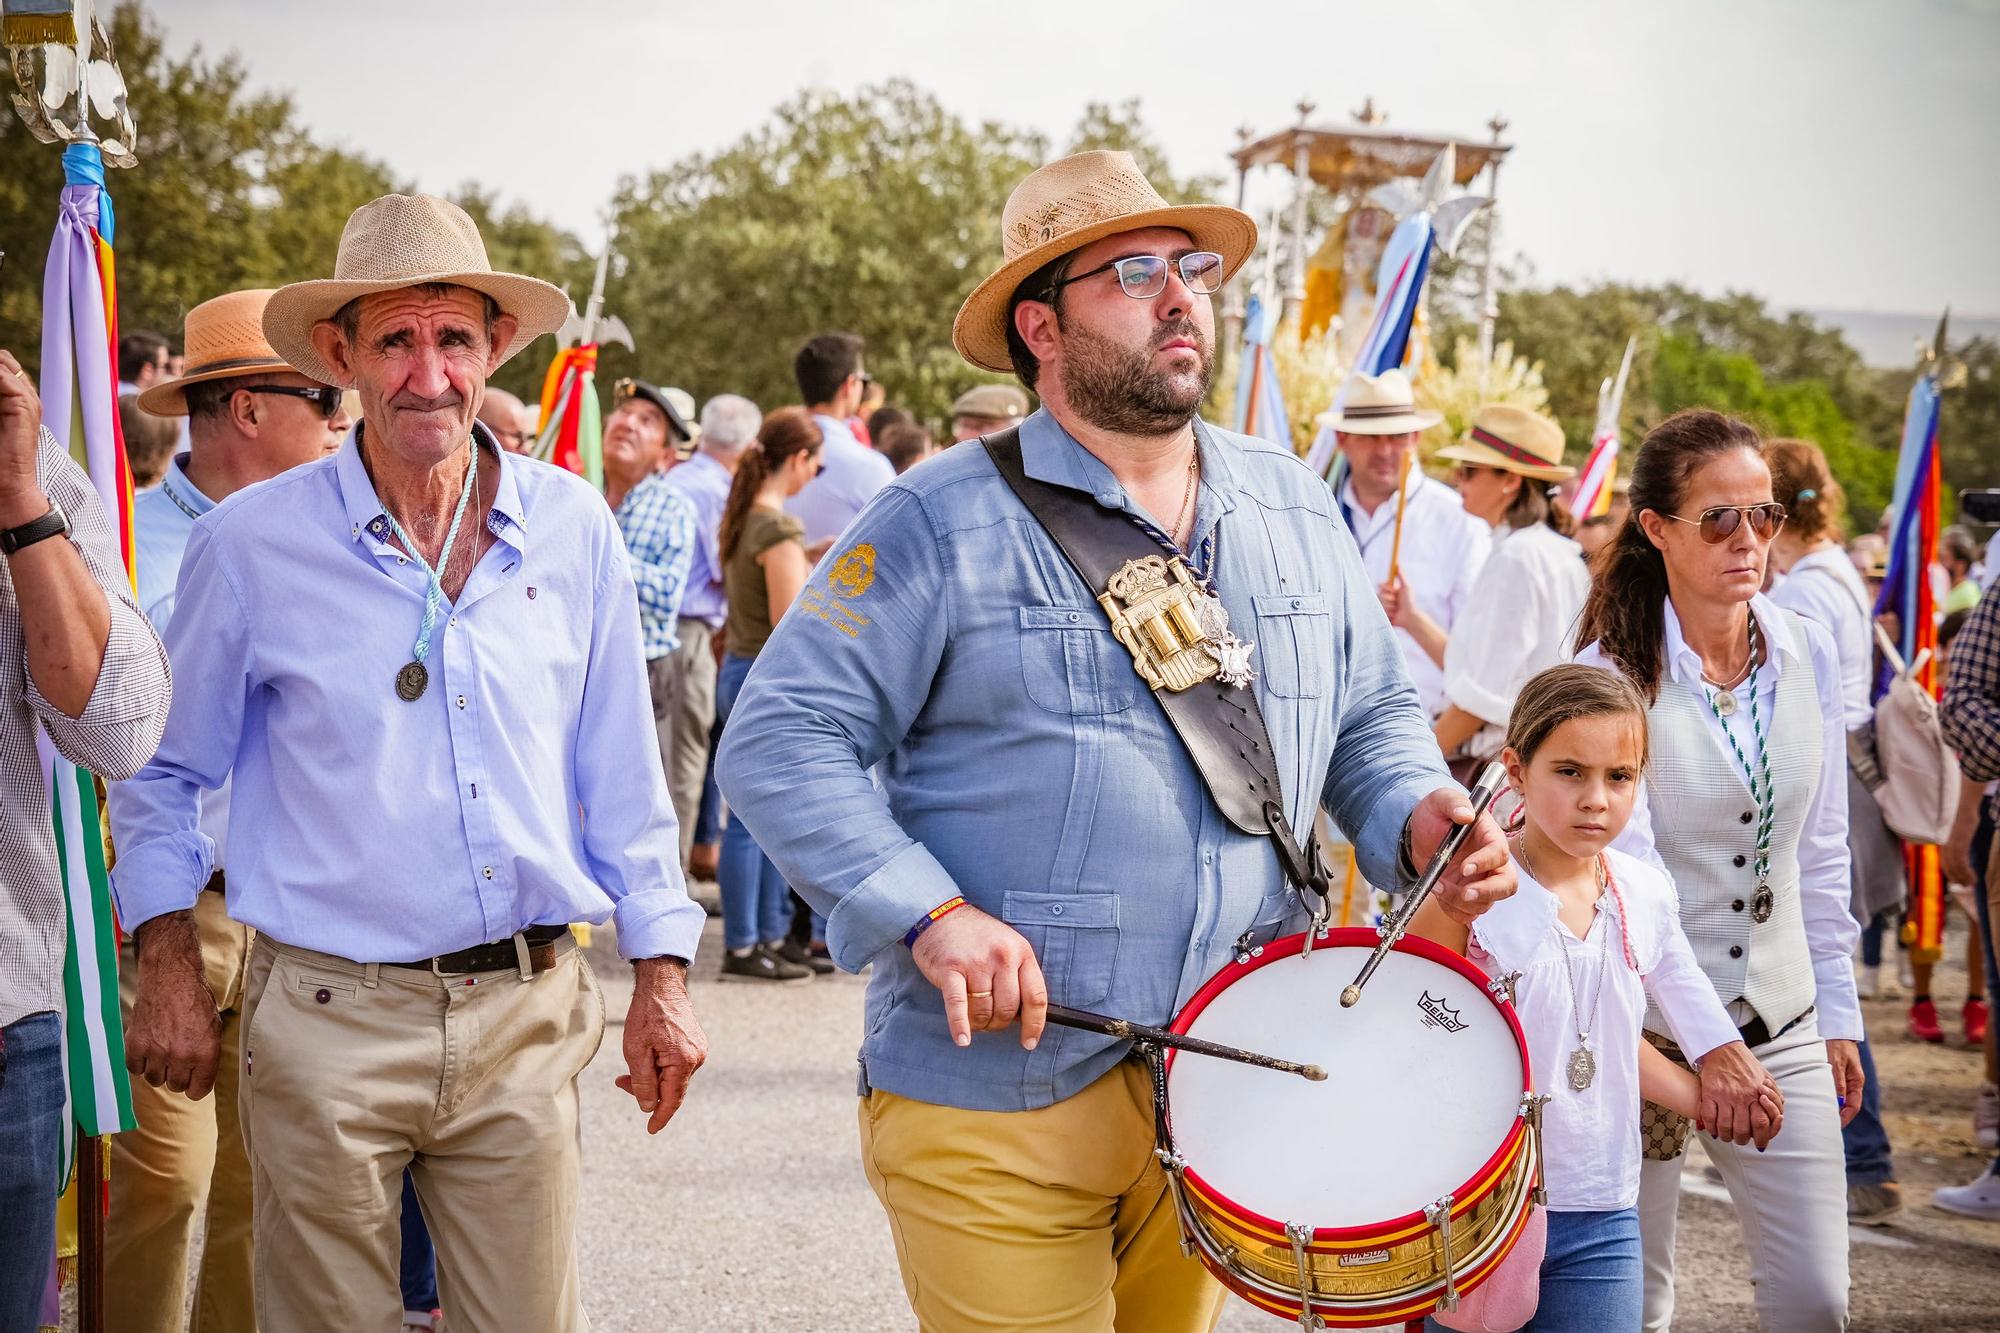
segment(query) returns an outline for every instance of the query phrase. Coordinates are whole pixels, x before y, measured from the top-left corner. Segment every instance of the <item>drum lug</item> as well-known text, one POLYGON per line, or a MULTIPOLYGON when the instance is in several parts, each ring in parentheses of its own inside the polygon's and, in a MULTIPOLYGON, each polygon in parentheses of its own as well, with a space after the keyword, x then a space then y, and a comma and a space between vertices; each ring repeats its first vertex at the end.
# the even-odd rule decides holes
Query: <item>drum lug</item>
POLYGON ((1533 1139, 1536 1160, 1533 1202, 1536 1206, 1546 1207, 1547 1197, 1545 1186, 1545 1164, 1542 1135, 1544 1114, 1543 1109, 1552 1099, 1549 1095, 1528 1092, 1523 1095, 1520 1113, 1528 1122, 1533 1139))
POLYGON ((1445 1281, 1445 1291, 1438 1300, 1437 1309, 1442 1312, 1455 1312, 1459 1306, 1455 1272, 1455 1263, 1451 1247, 1451 1211, 1455 1196, 1448 1194, 1425 1208, 1424 1213, 1427 1222, 1437 1229, 1445 1281))
POLYGON ((1493 997, 1511 1005, 1515 1004, 1517 984, 1523 973, 1515 971, 1493 979, 1489 981, 1486 988, 1493 997))
POLYGON ((1169 1147, 1156 1147, 1155 1156, 1165 1171, 1180 1234, 1180 1247, 1184 1258, 1194 1258, 1196 1251, 1196 1242, 1190 1221, 1191 1209, 1186 1200, 1182 1178, 1186 1161, 1169 1147))
POLYGON ((1308 1333, 1326 1328, 1324 1322, 1315 1312, 1312 1305, 1312 1278, 1305 1249, 1312 1236, 1312 1228, 1306 1224, 1288 1223, 1284 1229, 1290 1241, 1296 1270, 1301 1311, 1298 1317, 1300 1328, 1308 1333))

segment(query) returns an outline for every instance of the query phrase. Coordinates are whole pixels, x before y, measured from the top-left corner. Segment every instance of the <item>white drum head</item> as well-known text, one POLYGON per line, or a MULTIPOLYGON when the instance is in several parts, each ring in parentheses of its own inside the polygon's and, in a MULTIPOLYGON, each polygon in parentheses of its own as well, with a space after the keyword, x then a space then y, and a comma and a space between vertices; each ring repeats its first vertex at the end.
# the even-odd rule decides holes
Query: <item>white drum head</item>
POLYGON ((1322 1067, 1329 1074, 1325 1083, 1181 1051, 1175 1054, 1167 1083, 1174 1146, 1195 1175, 1234 1204, 1280 1223, 1304 1223, 1317 1229, 1369 1226, 1409 1214, 1466 1185, 1502 1145, 1517 1120, 1526 1079, 1522 1050, 1504 1013, 1481 985, 1446 966, 1401 950, 1387 955, 1353 1009, 1340 1008, 1339 994, 1359 973, 1370 947, 1318 945, 1309 956, 1280 957, 1239 977, 1209 1001, 1187 1029, 1188 1035, 1322 1067), (1335 1145, 1372 1144, 1367 1151, 1334 1151, 1335 1145))

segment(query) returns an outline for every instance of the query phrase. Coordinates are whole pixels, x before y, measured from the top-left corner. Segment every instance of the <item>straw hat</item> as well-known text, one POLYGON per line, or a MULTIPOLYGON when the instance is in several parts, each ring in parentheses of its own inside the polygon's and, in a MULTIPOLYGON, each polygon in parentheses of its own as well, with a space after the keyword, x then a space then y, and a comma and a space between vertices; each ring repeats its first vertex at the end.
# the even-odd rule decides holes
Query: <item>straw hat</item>
POLYGON ((1440 413, 1416 409, 1411 383, 1401 369, 1390 369, 1378 375, 1356 374, 1347 382, 1342 408, 1322 413, 1316 418, 1317 424, 1348 434, 1373 435, 1400 435, 1428 429, 1443 420, 1440 413))
POLYGON ((261 319, 272 289, 253 289, 229 293, 206 301, 190 310, 184 322, 184 371, 181 376, 155 384, 139 395, 138 406, 149 414, 165 417, 188 415, 185 391, 189 386, 216 380, 265 373, 294 371, 294 367, 272 349, 263 335, 261 319))
POLYGON ((1207 205, 1170 206, 1146 179, 1129 152, 1101 151, 1082 152, 1050 163, 1029 174, 1008 197, 1001 219, 1003 264, 971 291, 953 323, 953 342, 963 357, 975 366, 998 373, 1011 371, 1006 334, 1007 306, 1022 280, 1052 260, 1108 236, 1151 227, 1175 228, 1189 233, 1196 247, 1222 254, 1226 281, 1250 255, 1256 246, 1257 226, 1248 214, 1230 207, 1207 205))
POLYGON ((1561 428, 1550 418, 1507 404, 1487 404, 1480 409, 1470 430, 1459 443, 1437 450, 1436 457, 1503 470, 1546 482, 1559 482, 1575 476, 1575 470, 1561 464, 1565 441, 1561 428))
POLYGON ((269 345, 301 372, 328 384, 339 380, 311 345, 311 329, 357 297, 430 283, 450 283, 490 295, 520 326, 500 360, 516 355, 538 336, 556 331, 572 311, 570 300, 561 289, 535 278, 492 270, 475 223, 461 208, 436 196, 387 194, 352 212, 342 232, 334 278, 294 283, 271 294, 262 322, 269 345))

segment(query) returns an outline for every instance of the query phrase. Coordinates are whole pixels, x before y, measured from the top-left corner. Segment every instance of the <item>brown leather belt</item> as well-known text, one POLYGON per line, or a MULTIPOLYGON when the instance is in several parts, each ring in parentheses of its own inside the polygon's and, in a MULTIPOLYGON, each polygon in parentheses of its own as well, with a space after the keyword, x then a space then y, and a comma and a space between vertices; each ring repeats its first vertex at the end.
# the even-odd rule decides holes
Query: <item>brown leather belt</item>
MULTIPOLYGON (((413 969, 448 975, 517 969, 521 962, 514 936, 423 960, 382 964, 388 966, 413 969)), ((528 967, 538 973, 553 966, 558 956, 558 942, 570 933, 566 926, 532 926, 519 933, 525 945, 528 967)))
POLYGON ((1815 1012, 1816 1006, 1809 1006, 1806 1010, 1784 1025, 1775 1033, 1771 1033, 1762 1017, 1753 1017, 1750 1023, 1740 1026, 1739 1031, 1746 1046, 1753 1050, 1783 1036, 1815 1012))

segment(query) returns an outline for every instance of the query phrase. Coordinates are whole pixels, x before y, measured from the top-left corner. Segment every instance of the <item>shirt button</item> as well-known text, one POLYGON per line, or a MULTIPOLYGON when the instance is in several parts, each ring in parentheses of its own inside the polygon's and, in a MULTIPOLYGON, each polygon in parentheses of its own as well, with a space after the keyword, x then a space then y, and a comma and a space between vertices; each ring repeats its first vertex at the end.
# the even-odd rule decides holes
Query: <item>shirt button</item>
POLYGON ((315 995, 315 1000, 321 1004, 326 1004, 330 1002, 330 990, 326 988, 319 988, 315 995))
POLYGON ((1068 620, 1072 623, 1079 623, 1081 618, 1079 613, 1071 612, 1068 616, 1068 620))
POLYGON ((1740 868, 1746 864, 1746 857, 1741 854, 1733 856, 1733 865, 1740 868))
POLYGON ((1739 912, 1744 910, 1745 904, 1742 899, 1737 899, 1732 902, 1732 910, 1739 912))
POLYGON ((407 565, 408 562, 407 557, 401 556, 397 556, 397 562, 399 566, 407 565))
POLYGON ((490 880, 493 876, 493 868, 489 866, 482 868, 482 873, 483 877, 490 880))
POLYGON ((1203 855, 1203 860, 1205 864, 1213 864, 1214 854, 1212 850, 1204 850, 1203 855))
POLYGON ((1052 904, 1049 909, 1051 916, 1061 916, 1064 912, 1064 907, 1060 904, 1052 904))
POLYGON ((1302 604, 1301 600, 1296 598, 1291 600, 1291 609, 1297 610, 1301 608, 1302 604))
POLYGON ((1732 958, 1741 958, 1743 954, 1742 946, 1730 946, 1729 955, 1732 958))
MULTIPOLYGON (((467 701, 465 696, 461 695, 456 697, 456 706, 461 709, 465 709, 467 701)), ((1739 857, 1739 864, 1741 864, 1741 860, 1739 857)))
POLYGON ((1745 811, 1739 817, 1740 822, 1747 825, 1753 821, 1753 813, 1749 811, 1745 811))

